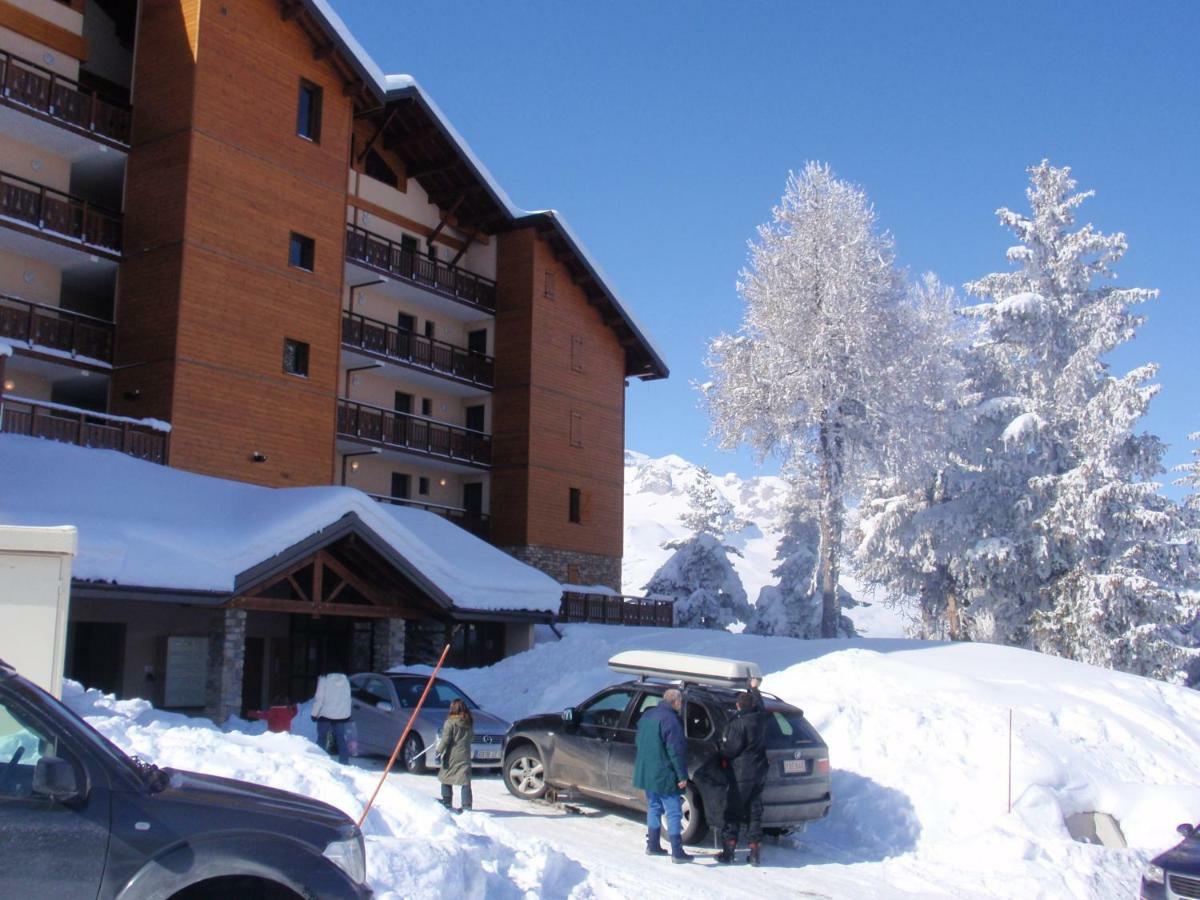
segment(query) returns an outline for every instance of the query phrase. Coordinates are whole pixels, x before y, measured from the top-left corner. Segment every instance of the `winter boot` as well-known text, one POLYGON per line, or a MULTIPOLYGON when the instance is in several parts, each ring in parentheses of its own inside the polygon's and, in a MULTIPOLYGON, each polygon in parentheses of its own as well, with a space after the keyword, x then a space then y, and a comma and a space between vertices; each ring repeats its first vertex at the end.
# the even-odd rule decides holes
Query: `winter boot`
POLYGON ((661 836, 661 829, 649 829, 647 835, 645 855, 656 856, 667 855, 668 851, 662 847, 660 838, 661 836))
POLYGON ((716 857, 717 862, 723 864, 732 864, 735 860, 735 853, 737 842, 736 840, 724 840, 723 847, 716 857))
POLYGON ((748 861, 751 866, 757 867, 761 865, 761 859, 760 854, 761 844, 758 842, 751 842, 749 845, 749 854, 748 861))
POLYGON ((673 863, 688 863, 692 861, 692 856, 684 852, 681 835, 670 835, 669 837, 671 848, 671 858, 673 863))

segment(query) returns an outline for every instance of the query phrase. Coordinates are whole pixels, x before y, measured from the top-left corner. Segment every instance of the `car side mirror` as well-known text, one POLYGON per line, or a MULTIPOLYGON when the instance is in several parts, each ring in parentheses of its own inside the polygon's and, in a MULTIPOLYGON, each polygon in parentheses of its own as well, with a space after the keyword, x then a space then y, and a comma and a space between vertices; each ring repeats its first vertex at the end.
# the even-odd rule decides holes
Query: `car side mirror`
POLYGON ((568 707, 562 713, 562 720, 567 727, 573 727, 577 722, 577 710, 573 707, 568 707))
POLYGON ((1177 832, 1185 838, 1192 838, 1196 833, 1196 829, 1191 823, 1182 823, 1177 828, 1177 832))
POLYGON ((377 709, 385 712, 389 712, 393 711, 393 706, 390 702, 386 701, 379 701, 375 704, 377 709))
POLYGON ((80 793, 74 766, 67 760, 56 757, 47 756, 39 759, 35 767, 32 784, 32 794, 64 803, 79 797, 80 793))

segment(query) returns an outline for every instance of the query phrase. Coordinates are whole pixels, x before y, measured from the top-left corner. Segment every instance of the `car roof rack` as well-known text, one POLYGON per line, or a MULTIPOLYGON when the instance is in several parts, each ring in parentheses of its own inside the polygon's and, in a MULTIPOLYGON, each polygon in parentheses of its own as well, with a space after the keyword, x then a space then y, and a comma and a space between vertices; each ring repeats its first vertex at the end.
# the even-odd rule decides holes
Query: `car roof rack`
POLYGON ((637 676, 641 680, 677 681, 687 685, 697 685, 719 687, 731 689, 746 689, 751 678, 762 678, 761 669, 754 662, 664 651, 632 650, 619 653, 610 658, 608 665, 613 671, 637 676))

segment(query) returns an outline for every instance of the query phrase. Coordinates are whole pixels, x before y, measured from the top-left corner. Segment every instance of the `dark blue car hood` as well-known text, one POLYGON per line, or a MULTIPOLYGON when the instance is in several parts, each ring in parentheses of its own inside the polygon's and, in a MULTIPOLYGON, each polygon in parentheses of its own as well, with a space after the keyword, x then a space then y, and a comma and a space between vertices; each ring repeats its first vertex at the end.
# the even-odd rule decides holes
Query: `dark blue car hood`
POLYGON ((1152 863, 1174 872, 1191 876, 1200 876, 1200 839, 1194 838, 1187 838, 1174 847, 1155 858, 1152 863))

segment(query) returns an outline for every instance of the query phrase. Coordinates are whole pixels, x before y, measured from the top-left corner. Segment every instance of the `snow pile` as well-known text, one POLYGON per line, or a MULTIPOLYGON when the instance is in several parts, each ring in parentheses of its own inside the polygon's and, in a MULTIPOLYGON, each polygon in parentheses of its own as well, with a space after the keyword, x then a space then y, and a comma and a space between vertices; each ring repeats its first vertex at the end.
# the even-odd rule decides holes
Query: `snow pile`
MULTIPOLYGON (((363 829, 367 844, 368 879, 379 900, 406 898, 562 897, 585 898, 608 895, 603 883, 591 878, 583 867, 541 841, 518 840, 480 813, 452 817, 433 798, 436 783, 423 794, 390 778, 381 790, 363 829)), ((143 700, 119 701, 69 681, 64 684, 64 701, 124 751, 163 766, 231 777, 302 794, 336 806, 356 821, 378 781, 379 773, 337 764, 306 738, 288 734, 224 732, 207 721, 156 710, 143 700)))
POLYGON ((440 516, 419 509, 379 503, 356 489, 339 487, 269 488, 184 472, 117 453, 13 435, 0 435, 0 525, 75 525, 79 532, 79 550, 72 567, 74 578, 132 586, 232 592, 239 574, 353 514, 449 597, 457 608, 485 610, 559 610, 562 589, 552 578, 484 542, 440 516))

